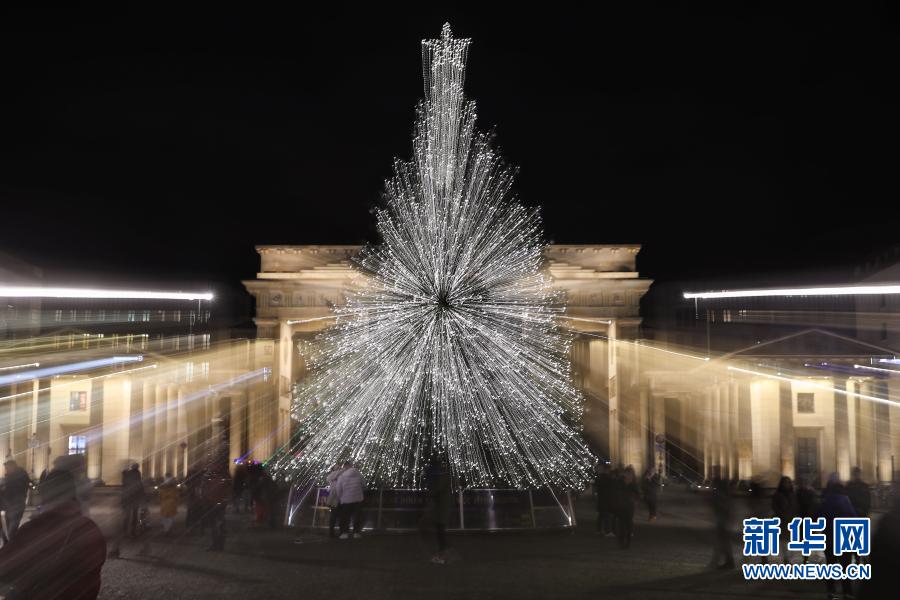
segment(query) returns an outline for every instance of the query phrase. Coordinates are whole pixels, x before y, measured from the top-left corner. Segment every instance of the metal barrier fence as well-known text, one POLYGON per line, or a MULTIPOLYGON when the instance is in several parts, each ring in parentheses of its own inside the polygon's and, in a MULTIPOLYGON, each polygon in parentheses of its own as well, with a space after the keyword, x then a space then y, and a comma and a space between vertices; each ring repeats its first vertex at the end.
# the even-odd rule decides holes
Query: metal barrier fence
MULTIPOLYGON (((569 491, 493 489, 464 489, 455 493, 452 498, 447 529, 453 531, 544 529, 568 528, 577 525, 572 497, 569 491)), ((370 490, 361 510, 365 530, 411 530, 420 528, 426 501, 426 492, 422 490, 400 489, 370 490)), ((313 488, 303 495, 299 502, 288 509, 288 520, 290 524, 320 528, 328 527, 331 508, 327 505, 328 488, 313 488)))

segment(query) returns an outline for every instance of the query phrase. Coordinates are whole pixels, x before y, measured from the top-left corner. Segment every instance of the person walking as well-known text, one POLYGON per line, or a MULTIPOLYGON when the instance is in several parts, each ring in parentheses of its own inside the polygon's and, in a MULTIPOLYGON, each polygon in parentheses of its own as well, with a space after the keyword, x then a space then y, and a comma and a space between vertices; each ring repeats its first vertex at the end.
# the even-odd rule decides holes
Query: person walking
MULTIPOLYGON (((780 518, 780 526, 782 531, 787 531, 787 527, 791 520, 798 515, 797 500, 792 481, 790 477, 783 476, 780 480, 775 492, 772 497, 771 503, 773 516, 780 518)), ((790 562, 788 552, 786 548, 787 540, 785 536, 779 536, 779 544, 784 547, 783 553, 779 550, 779 554, 783 554, 784 558, 785 562, 790 562)))
POLYGON ((40 485, 42 510, 21 527, 10 543, 0 548, 0 595, 9 598, 27 598, 31 600, 94 600, 99 594, 101 583, 101 571, 106 556, 106 542, 100 528, 90 519, 83 515, 76 494, 75 479, 69 471, 53 469, 40 485))
POLYGON ((629 466, 623 470, 621 479, 617 481, 615 507, 618 544, 621 549, 626 549, 630 548, 633 532, 635 505, 640 497, 640 492, 633 467, 629 466))
POLYGON ((649 467, 642 478, 642 492, 648 508, 648 519, 651 523, 657 519, 658 496, 660 485, 660 479, 659 475, 654 467, 649 467))
POLYGON ((329 507, 329 524, 328 529, 330 538, 336 538, 335 528, 338 524, 339 518, 339 498, 336 486, 337 480, 340 475, 344 470, 343 464, 337 464, 326 477, 326 481, 328 485, 328 491, 327 504, 329 507))
POLYGON ((717 476, 713 481, 713 490, 710 498, 710 502, 715 522, 713 533, 713 553, 709 564, 709 568, 720 569, 734 569, 736 565, 733 554, 731 538, 732 503, 727 482, 724 478, 717 476))
MULTIPOLYGON (((826 545, 825 556, 827 564, 839 563, 844 571, 851 562, 852 554, 845 552, 838 556, 833 553, 833 524, 835 518, 853 517, 858 516, 847 494, 846 489, 841 483, 837 473, 832 473, 824 490, 822 501, 815 514, 815 518, 826 518, 826 545)), ((835 580, 826 578, 827 591, 830 598, 837 598, 835 580)), ((844 597, 848 598, 852 596, 852 585, 849 579, 841 580, 844 597)))
POLYGON ((6 512, 7 534, 10 539, 14 536, 20 524, 25 511, 28 492, 31 487, 32 483, 26 471, 17 465, 15 460, 9 459, 4 462, 5 474, 3 484, 0 488, 0 504, 6 512))
POLYGON ((205 515, 206 525, 211 528, 211 545, 206 549, 212 551, 223 551, 226 534, 226 526, 225 519, 226 507, 231 495, 231 485, 226 471, 224 474, 220 466, 213 466, 209 470, 203 484, 202 494, 206 511, 205 515))
POLYGON ((605 462, 600 462, 597 468, 593 489, 596 501, 597 515, 597 521, 596 526, 597 532, 603 535, 614 535, 614 519, 613 510, 615 487, 616 483, 611 474, 609 464, 605 462))
POLYGON ((129 468, 122 471, 121 505, 123 510, 123 529, 124 535, 133 537, 137 536, 138 526, 139 510, 144 498, 144 493, 142 477, 137 463, 132 463, 129 468))
POLYGON ((240 514, 247 481, 247 467, 242 461, 238 460, 235 466, 233 478, 233 496, 232 501, 234 510, 236 514, 240 514))
POLYGON ((869 517, 871 509, 871 491, 870 487, 862 478, 862 470, 858 467, 853 467, 851 474, 851 479, 846 486, 846 493, 854 509, 859 517, 869 517))
POLYGON ((343 463, 344 470, 336 480, 336 488, 338 493, 340 518, 340 534, 339 539, 349 539, 350 535, 349 530, 351 519, 353 523, 353 538, 360 538, 362 529, 361 506, 364 499, 364 492, 365 482, 360 472, 349 460, 343 463))
POLYGON ((160 505, 160 515, 163 535, 169 535, 177 515, 179 495, 178 485, 173 477, 171 472, 166 473, 165 478, 158 488, 160 505))
POLYGON ((447 547, 446 528, 449 521, 451 505, 451 486, 449 468, 445 460, 436 460, 427 467, 425 474, 425 481, 426 495, 421 527, 422 535, 428 537, 433 532, 435 537, 437 552, 430 561, 436 564, 445 564, 447 547))

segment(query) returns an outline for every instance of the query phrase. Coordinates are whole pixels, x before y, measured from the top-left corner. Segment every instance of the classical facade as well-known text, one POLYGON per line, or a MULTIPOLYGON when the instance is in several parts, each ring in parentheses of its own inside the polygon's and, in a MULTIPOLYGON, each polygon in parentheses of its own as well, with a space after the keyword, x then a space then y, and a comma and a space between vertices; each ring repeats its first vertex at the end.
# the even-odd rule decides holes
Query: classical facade
POLYGON ((274 343, 268 340, 219 342, 204 350, 163 354, 133 352, 125 355, 108 340, 106 344, 52 350, 38 344, 0 355, 0 448, 35 477, 49 467, 55 457, 68 454, 85 454, 88 478, 119 485, 122 468, 134 461, 140 464, 145 477, 160 478, 167 472, 183 478, 190 467, 241 457, 263 461, 276 450, 277 424, 271 382, 274 343))
MULTIPOLYGON (((614 460, 644 465, 648 439, 645 424, 633 408, 639 402, 638 369, 639 304, 652 281, 640 277, 635 267, 639 245, 549 245, 545 253, 545 268, 555 286, 567 297, 566 326, 576 333, 572 356, 575 377, 587 400, 584 423, 586 435, 598 452, 614 460), (625 399, 635 395, 634 403, 625 399)), ((257 279, 242 282, 256 300, 256 323, 259 339, 273 339, 276 343, 275 378, 280 442, 285 444, 290 428, 291 387, 306 375, 305 350, 315 342, 316 334, 331 325, 334 307, 343 303, 345 290, 352 278, 358 276, 350 260, 361 247, 348 245, 312 246, 257 246, 261 264, 257 279)))

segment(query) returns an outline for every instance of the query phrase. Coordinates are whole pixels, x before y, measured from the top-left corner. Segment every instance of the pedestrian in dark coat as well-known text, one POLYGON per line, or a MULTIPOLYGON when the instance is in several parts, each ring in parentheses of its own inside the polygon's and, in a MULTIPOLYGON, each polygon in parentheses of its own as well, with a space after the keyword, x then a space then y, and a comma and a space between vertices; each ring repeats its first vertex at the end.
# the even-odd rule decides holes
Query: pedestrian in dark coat
MULTIPOLYGON (((830 477, 823 494, 823 498, 814 517, 826 519, 826 547, 825 556, 827 564, 839 563, 845 571, 852 558, 851 554, 845 552, 838 556, 833 553, 833 523, 835 518, 853 517, 858 516, 847 495, 845 487, 841 484, 837 473, 833 473, 830 477)), ((852 587, 850 579, 842 579, 842 587, 845 597, 852 595, 852 587)), ((835 579, 826 579, 827 590, 829 595, 834 596, 835 592, 835 579)))
POLYGON ((31 486, 31 481, 26 471, 17 465, 15 460, 9 459, 4 463, 5 471, 5 476, 0 493, 0 504, 6 512, 7 526, 8 535, 12 538, 19 526, 25 510, 28 492, 31 486))
POLYGON ((622 477, 617 481, 615 505, 617 536, 620 548, 629 549, 633 535, 633 526, 635 506, 640 497, 640 492, 636 478, 634 469, 629 465, 622 472, 622 477))
POLYGON ((602 461, 598 466, 593 488, 596 500, 597 516, 597 520, 596 527, 598 532, 604 535, 614 535, 614 500, 616 481, 610 471, 609 465, 602 461))
POLYGON ((713 480, 712 491, 710 501, 715 523, 713 533, 713 552, 709 567, 719 569, 733 569, 736 565, 733 554, 731 537, 732 503, 727 482, 724 478, 717 477, 713 480))
POLYGON ((54 470, 49 473, 40 487, 43 510, 19 528, 17 536, 0 550, 0 582, 12 588, 13 592, 5 592, 11 597, 22 597, 31 600, 93 600, 98 596, 101 583, 101 570, 106 554, 106 543, 102 533, 93 521, 82 514, 80 505, 77 499, 74 478, 70 472, 54 470))
POLYGON ((124 517, 123 522, 123 530, 125 535, 135 536, 137 532, 138 520, 140 506, 144 498, 144 494, 143 483, 138 463, 132 463, 129 468, 123 470, 122 475, 121 503, 124 517))
MULTIPOLYGON (((787 527, 791 520, 796 517, 798 512, 796 495, 794 491, 793 483, 789 476, 782 476, 771 501, 773 515, 779 518, 782 531, 787 531, 787 527)), ((788 560, 788 552, 785 547, 783 553, 780 548, 779 554, 788 560)), ((781 536, 779 540, 780 545, 786 546, 787 541, 785 537, 781 536)))
POLYGON ((654 467, 649 467, 645 473, 641 483, 642 492, 648 508, 648 520, 652 522, 657 519, 658 496, 660 484, 660 478, 654 467))
POLYGON ((871 508, 871 491, 870 487, 862 478, 862 471, 858 466, 852 470, 851 479, 846 486, 846 493, 858 516, 863 517, 869 517, 871 508))

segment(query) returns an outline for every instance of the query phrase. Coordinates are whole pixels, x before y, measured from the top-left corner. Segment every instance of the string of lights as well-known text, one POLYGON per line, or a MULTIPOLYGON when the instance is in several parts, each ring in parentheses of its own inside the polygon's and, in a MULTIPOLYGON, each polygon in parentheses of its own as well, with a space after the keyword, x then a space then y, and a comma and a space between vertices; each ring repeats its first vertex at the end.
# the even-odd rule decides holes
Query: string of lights
POLYGON ((447 460, 456 484, 463 487, 583 487, 590 477, 593 458, 578 432, 583 398, 572 382, 569 353, 572 337, 556 323, 565 306, 541 271, 543 245, 540 215, 519 203, 511 192, 515 171, 504 164, 489 135, 476 130, 476 106, 462 94, 470 39, 455 39, 446 24, 439 39, 422 41, 425 99, 417 105, 412 161, 394 161, 394 176, 386 182, 383 206, 376 212, 381 244, 366 246, 355 260, 359 273, 348 292, 346 305, 336 308, 336 324, 321 335, 308 359, 313 373, 297 387, 291 414, 298 424, 290 445, 270 462, 274 474, 295 483, 320 478, 339 460, 352 459, 370 483, 397 488, 419 488, 425 466, 435 458, 447 460))

